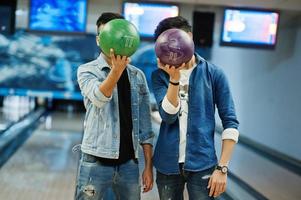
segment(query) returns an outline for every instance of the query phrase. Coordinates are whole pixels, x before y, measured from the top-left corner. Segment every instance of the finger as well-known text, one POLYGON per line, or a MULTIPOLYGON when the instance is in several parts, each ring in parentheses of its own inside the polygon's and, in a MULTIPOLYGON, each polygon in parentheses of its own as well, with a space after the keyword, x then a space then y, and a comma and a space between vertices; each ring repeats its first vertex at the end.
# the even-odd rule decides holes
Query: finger
POLYGON ((117 60, 120 61, 121 60, 121 56, 119 55, 117 55, 117 60))
POLYGON ((146 185, 145 183, 146 186, 145 191, 146 192, 150 191, 153 187, 153 182, 152 178, 147 178, 145 181, 146 185))
POLYGON ((177 68, 174 66, 170 66, 171 71, 172 70, 175 70, 177 68))
POLYGON ((222 187, 222 193, 226 191, 226 183, 224 183, 222 187))
POLYGON ((151 184, 152 186, 151 180, 149 178, 147 181, 147 191, 150 191, 152 187, 151 184))
POLYGON ((150 189, 151 191, 153 187, 153 183, 151 183, 150 185, 150 189))
POLYGON ((212 177, 210 177, 207 188, 210 188, 212 180, 212 177))
POLYGON ((127 57, 126 63, 127 65, 131 62, 131 58, 127 57))
POLYGON ((181 70, 186 67, 186 64, 184 63, 183 62, 181 66, 177 68, 177 70, 181 70))
POLYGON ((121 60, 124 62, 128 59, 127 58, 126 56, 122 56, 121 60))
POLYGON ((144 192, 146 192, 150 191, 150 184, 149 183, 147 184, 146 185, 144 192))
POLYGON ((147 180, 144 176, 143 181, 143 191, 145 191, 147 187, 147 180))
POLYGON ((214 194, 216 187, 216 182, 214 181, 212 181, 210 188, 209 196, 212 196, 214 194))
POLYGON ((220 196, 219 195, 221 192, 221 183, 217 183, 215 189, 214 193, 214 197, 220 196))
POLYGON ((110 52, 110 57, 112 61, 115 61, 115 58, 114 51, 111 47, 110 52))
POLYGON ((144 186, 143 191, 145 192, 149 191, 149 182, 147 178, 145 178, 144 182, 144 186))

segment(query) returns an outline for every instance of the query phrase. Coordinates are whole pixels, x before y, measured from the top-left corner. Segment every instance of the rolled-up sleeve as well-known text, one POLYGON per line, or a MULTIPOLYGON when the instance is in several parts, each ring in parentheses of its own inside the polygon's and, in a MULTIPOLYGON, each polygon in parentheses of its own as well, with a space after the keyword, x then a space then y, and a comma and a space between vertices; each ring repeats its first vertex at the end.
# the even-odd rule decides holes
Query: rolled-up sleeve
POLYGON ((233 128, 229 128, 225 129, 222 133, 222 140, 226 140, 227 139, 235 141, 236 143, 238 142, 239 132, 237 129, 233 128))
POLYGON ((113 96, 107 97, 101 92, 99 88, 101 83, 96 75, 80 66, 78 69, 77 74, 77 78, 80 89, 83 96, 87 98, 96 106, 100 108, 102 107, 113 98, 111 97, 113 96))
POLYGON ((178 102, 179 102, 177 107, 174 106, 168 99, 166 95, 165 96, 162 102, 162 106, 163 110, 169 114, 175 114, 179 112, 180 108, 180 100, 178 96, 178 102))
POLYGON ((152 132, 152 137, 149 138, 145 140, 140 142, 141 145, 145 144, 149 144, 153 146, 153 139, 154 141, 153 135, 154 135, 152 132))

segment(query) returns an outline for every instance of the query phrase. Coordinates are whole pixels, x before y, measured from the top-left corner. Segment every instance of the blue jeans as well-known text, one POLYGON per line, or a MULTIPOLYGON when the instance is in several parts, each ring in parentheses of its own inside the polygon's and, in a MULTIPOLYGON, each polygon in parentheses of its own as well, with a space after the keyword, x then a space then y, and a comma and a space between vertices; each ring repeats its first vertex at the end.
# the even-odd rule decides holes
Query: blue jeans
POLYGON ((104 165, 99 162, 96 157, 83 153, 80 162, 78 175, 77 180, 76 196, 75 199, 78 200, 101 200, 109 188, 112 188, 114 193, 117 200, 140 200, 139 170, 137 161, 131 160, 125 163, 120 165, 112 166, 104 165))
POLYGON ((183 170, 182 169, 180 174, 176 175, 166 175, 161 173, 157 171, 156 181, 159 193, 160 200, 184 200, 183 194, 185 185, 185 182, 187 185, 187 189, 190 200, 211 200, 215 198, 209 196, 209 191, 207 187, 209 179, 215 168, 214 167, 203 171, 196 172, 192 172, 183 170))

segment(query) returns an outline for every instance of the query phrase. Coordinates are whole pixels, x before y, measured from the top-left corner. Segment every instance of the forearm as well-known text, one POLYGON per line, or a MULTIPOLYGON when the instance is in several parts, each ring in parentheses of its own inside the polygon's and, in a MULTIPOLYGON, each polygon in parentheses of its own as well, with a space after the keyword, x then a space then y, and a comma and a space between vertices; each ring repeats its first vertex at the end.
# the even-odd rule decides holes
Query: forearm
POLYGON ((106 97, 110 97, 111 96, 116 85, 121 75, 121 73, 116 72, 113 70, 111 70, 107 77, 102 83, 99 87, 99 89, 106 97))
POLYGON ((166 96, 169 102, 175 107, 177 107, 179 103, 178 92, 179 94, 179 85, 177 86, 170 84, 169 85, 166 96))
POLYGON ((145 169, 152 169, 153 166, 152 161, 152 145, 150 144, 142 144, 143 151, 144 153, 145 165, 145 169))
POLYGON ((224 140, 222 140, 222 148, 221 155, 219 163, 219 165, 224 166, 226 165, 227 166, 231 158, 233 150, 234 150, 234 147, 236 143, 234 140, 226 139, 224 140))

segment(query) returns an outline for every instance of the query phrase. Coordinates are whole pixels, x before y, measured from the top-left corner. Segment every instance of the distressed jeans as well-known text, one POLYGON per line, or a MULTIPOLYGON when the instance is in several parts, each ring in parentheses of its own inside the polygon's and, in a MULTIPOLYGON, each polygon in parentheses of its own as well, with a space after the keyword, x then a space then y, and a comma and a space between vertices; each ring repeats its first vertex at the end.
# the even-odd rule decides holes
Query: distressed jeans
MULTIPOLYGON (((77 182, 75 198, 77 200, 99 200, 104 199, 105 194, 109 188, 112 188, 114 193, 115 197, 114 199, 121 200, 140 200, 140 194, 139 173, 138 164, 136 161, 132 160, 120 165, 112 166, 104 165, 99 162, 96 157, 83 153, 80 161, 77 182)), ((105 200, 109 200, 106 197, 105 200)))
POLYGON ((185 184, 187 184, 187 189, 189 197, 189 200, 212 200, 215 198, 209 196, 209 191, 207 188, 209 179, 215 168, 212 168, 198 172, 193 172, 181 170, 181 174, 175 175, 166 175, 161 173, 157 171, 156 181, 159 193, 160 200, 182 200, 184 199, 183 195, 185 184))

